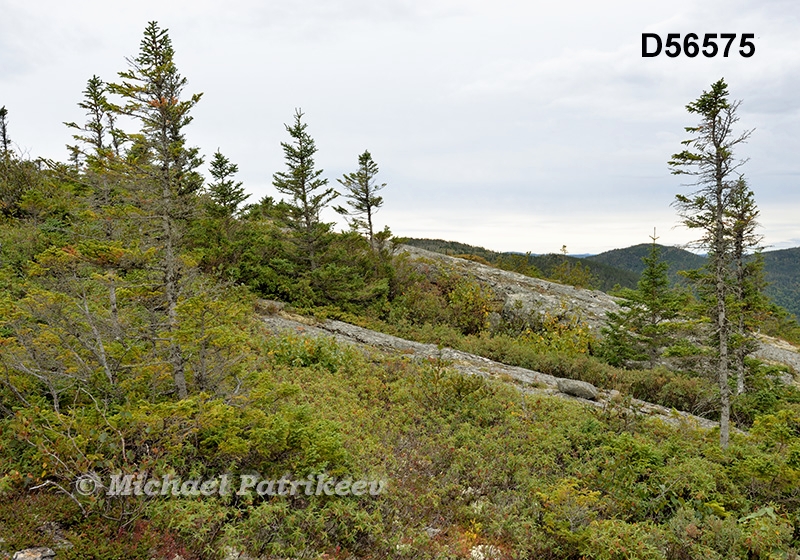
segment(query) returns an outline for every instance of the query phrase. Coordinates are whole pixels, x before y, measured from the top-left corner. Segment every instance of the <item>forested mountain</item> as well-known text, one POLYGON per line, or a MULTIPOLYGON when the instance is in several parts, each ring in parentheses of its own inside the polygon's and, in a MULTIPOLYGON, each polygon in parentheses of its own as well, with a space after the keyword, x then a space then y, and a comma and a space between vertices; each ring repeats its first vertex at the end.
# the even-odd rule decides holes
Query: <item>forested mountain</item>
POLYGON ((449 241, 440 239, 420 238, 402 238, 401 241, 408 245, 443 254, 452 256, 463 255, 470 255, 482 258, 491 263, 504 253, 455 241, 449 241))
MULTIPOLYGON (((800 247, 781 250, 763 252, 765 277, 768 284, 764 291, 774 302, 800 318, 800 247)), ((626 248, 611 250, 585 259, 593 263, 600 263, 638 274, 645 268, 641 258, 646 255, 651 244, 640 244, 626 248)), ((679 283, 683 280, 677 273, 682 270, 692 270, 702 267, 706 261, 704 257, 679 248, 660 245, 662 258, 669 265, 668 274, 671 281, 679 283)))
POLYGON ((775 302, 788 310, 800 319, 800 247, 787 249, 763 252, 766 277, 768 284, 765 291, 775 302))
POLYGON ((542 271, 544 278, 557 278, 558 269, 566 261, 573 267, 580 266, 588 270, 591 276, 598 280, 592 287, 607 292, 613 290, 616 286, 634 288, 638 279, 638 275, 629 271, 599 262, 587 263, 587 259, 550 253, 541 255, 531 256, 530 260, 532 264, 542 271))
MULTIPOLYGON (((616 249, 585 258, 586 260, 595 263, 604 264, 615 268, 632 272, 638 276, 644 269, 643 257, 647 256, 652 244, 644 243, 621 249, 616 249)), ((680 282, 678 271, 697 269, 704 265, 706 260, 704 257, 676 247, 660 245, 662 259, 669 264, 668 275, 672 282, 680 282)))

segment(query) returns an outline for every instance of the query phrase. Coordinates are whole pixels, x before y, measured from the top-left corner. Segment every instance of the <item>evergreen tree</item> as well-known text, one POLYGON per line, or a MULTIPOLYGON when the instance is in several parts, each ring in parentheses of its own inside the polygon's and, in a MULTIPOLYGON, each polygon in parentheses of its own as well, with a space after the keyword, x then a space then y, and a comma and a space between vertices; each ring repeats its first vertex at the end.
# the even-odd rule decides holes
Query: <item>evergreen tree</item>
POLYGON ((370 245, 374 246, 373 216, 382 205, 383 198, 376 193, 385 187, 386 183, 378 184, 374 180, 380 170, 368 150, 358 157, 359 167, 356 172, 346 174, 337 181, 348 190, 345 196, 352 211, 340 206, 335 208, 338 213, 350 218, 349 223, 354 230, 367 232, 370 245))
MULTIPOLYGON (((36 162, 15 157, 14 152, 10 150, 7 154, 0 156, 0 218, 20 218, 26 215, 38 214, 42 207, 38 204, 34 206, 22 204, 26 194, 44 181, 45 177, 36 162)), ((48 202, 46 198, 41 198, 42 205, 48 202)))
POLYGON ((11 141, 8 132, 8 111, 4 105, 0 109, 0 149, 2 149, 2 157, 8 157, 10 150, 10 143, 11 141))
POLYGON ((120 238, 118 214, 111 207, 122 199, 121 195, 124 172, 119 160, 120 150, 124 141, 124 133, 115 127, 116 114, 112 105, 107 98, 108 85, 95 75, 88 80, 83 99, 78 105, 85 113, 87 119, 83 126, 71 121, 63 124, 76 131, 72 138, 79 143, 67 147, 71 155, 75 173, 81 181, 93 187, 95 196, 93 202, 94 209, 104 215, 102 222, 106 239, 120 238))
POLYGON ((586 289, 596 289, 599 283, 598 279, 592 274, 589 266, 583 264, 577 260, 570 262, 566 245, 563 245, 561 251, 561 261, 551 272, 550 279, 560 283, 586 289))
MULTIPOLYGON (((214 155, 209 167, 212 182, 207 184, 205 190, 205 208, 206 214, 203 218, 193 221, 191 228, 192 239, 195 244, 203 247, 203 257, 199 265, 205 270, 227 275, 242 268, 237 265, 244 257, 240 247, 235 247, 243 228, 253 227, 253 223, 247 224, 237 219, 239 206, 250 196, 244 192, 241 182, 234 179, 239 167, 217 150, 214 155)), ((254 249, 251 242, 249 250, 254 249)))
POLYGON ((656 242, 657 238, 654 233, 649 254, 641 258, 645 266, 635 290, 625 289, 618 294, 622 299, 623 312, 608 314, 608 325, 604 331, 605 338, 602 351, 608 361, 614 365, 625 365, 632 361, 648 360, 650 368, 655 367, 663 349, 671 344, 674 320, 678 317, 684 299, 675 289, 671 288, 667 272, 669 264, 661 259, 661 248, 656 242))
POLYGON ((314 140, 307 132, 307 124, 302 122, 303 113, 297 108, 292 126, 284 125, 293 142, 282 142, 287 171, 277 172, 273 175, 273 184, 280 193, 290 196, 289 204, 288 225, 294 232, 298 247, 303 254, 302 260, 308 264, 311 270, 317 269, 318 257, 324 246, 326 237, 330 230, 330 225, 320 222, 320 212, 338 195, 333 188, 325 188, 329 180, 321 177, 323 170, 315 169, 314 156, 317 150, 314 140))
POLYGON ((686 227, 700 230, 701 237, 696 244, 708 252, 707 272, 700 280, 709 287, 710 314, 716 350, 716 370, 720 393, 720 445, 726 449, 729 440, 730 392, 729 388, 731 319, 728 302, 734 285, 730 273, 733 245, 726 222, 733 184, 731 177, 744 162, 734 158, 733 149, 749 137, 750 131, 734 136, 733 127, 738 121, 737 110, 741 102, 728 102, 728 85, 721 78, 697 99, 686 106, 689 113, 700 116, 700 123, 685 129, 693 137, 681 142, 685 149, 673 155, 669 162, 673 174, 684 174, 696 177, 695 185, 698 189, 689 196, 677 195, 675 204, 686 227))
POLYGON ((119 72, 120 82, 108 85, 109 91, 122 97, 124 104, 114 109, 141 122, 141 128, 129 153, 129 159, 141 178, 143 187, 149 191, 144 194, 146 212, 156 218, 159 223, 160 261, 167 315, 166 334, 175 389, 179 399, 188 395, 182 350, 174 334, 178 327, 177 309, 181 287, 182 267, 178 254, 182 241, 183 220, 187 217, 195 201, 192 196, 202 185, 202 179, 196 170, 202 162, 197 149, 186 145, 184 129, 192 120, 190 112, 202 95, 197 93, 182 101, 181 97, 187 80, 181 76, 174 61, 174 50, 167 30, 160 28, 156 22, 151 22, 146 26, 138 57, 129 60, 129 71, 119 72))
POLYGON ((679 311, 679 298, 677 293, 671 289, 667 272, 669 267, 668 263, 661 259, 661 251, 656 242, 657 238, 654 231, 650 253, 641 259, 645 266, 637 286, 641 298, 639 303, 643 305, 641 333, 644 339, 651 368, 655 367, 661 349, 669 344, 669 334, 671 329, 669 322, 677 318, 679 311))
POLYGON ((759 325, 770 304, 763 292, 766 283, 764 278, 763 263, 759 245, 763 237, 757 233, 759 212, 756 205, 754 194, 743 177, 739 177, 731 188, 727 219, 732 240, 732 258, 734 270, 734 286, 732 310, 735 328, 732 344, 737 383, 737 394, 745 393, 745 358, 757 348, 753 332, 759 325))
POLYGON ((108 160, 115 156, 119 156, 121 145, 124 135, 115 125, 116 119, 113 107, 107 98, 108 86, 98 76, 94 75, 88 80, 86 88, 83 92, 85 98, 77 105, 86 112, 87 122, 82 127, 74 122, 64 123, 69 127, 77 131, 73 138, 88 149, 88 151, 80 146, 69 146, 70 150, 85 157, 90 168, 97 170, 108 165, 108 160))
POLYGON ((235 181, 233 177, 238 173, 238 166, 232 162, 217 150, 213 156, 209 171, 214 181, 207 186, 207 190, 214 203, 224 217, 230 217, 234 215, 237 209, 250 195, 246 194, 241 182, 235 181))

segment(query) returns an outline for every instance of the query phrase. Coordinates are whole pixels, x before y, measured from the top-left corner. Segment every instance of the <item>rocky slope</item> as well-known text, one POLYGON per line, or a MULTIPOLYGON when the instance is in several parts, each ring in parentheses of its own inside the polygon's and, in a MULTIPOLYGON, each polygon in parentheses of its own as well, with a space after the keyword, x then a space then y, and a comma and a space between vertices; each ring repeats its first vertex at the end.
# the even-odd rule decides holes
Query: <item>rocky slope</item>
MULTIPOLYGON (((333 320, 320 321, 288 312, 278 302, 264 302, 263 322, 273 332, 290 331, 302 336, 331 336, 341 342, 358 346, 367 352, 378 352, 401 355, 416 360, 443 360, 450 368, 465 374, 493 378, 512 383, 523 392, 545 394, 581 401, 590 406, 607 409, 613 407, 628 414, 658 418, 672 424, 685 422, 708 428, 714 427, 716 422, 635 399, 623 399, 619 393, 595 388, 588 384, 504 364, 479 356, 430 344, 423 344, 333 320)), ((503 315, 538 313, 582 318, 596 333, 602 328, 607 312, 619 310, 617 299, 600 291, 575 288, 494 268, 478 263, 409 246, 401 246, 398 250, 426 269, 441 267, 472 277, 492 290, 503 315)), ((800 372, 800 355, 795 348, 783 341, 762 337, 757 355, 763 359, 787 364, 800 372)))
POLYGON ((498 298, 503 314, 528 314, 532 311, 543 314, 547 313, 557 316, 580 316, 594 332, 598 332, 604 323, 607 312, 619 309, 617 299, 601 291, 577 288, 487 266, 473 261, 449 256, 406 245, 401 245, 399 251, 406 254, 413 260, 440 265, 472 277, 483 284, 491 288, 498 298))
MULTIPOLYGON (((396 354, 415 360, 441 360, 447 367, 464 374, 496 379, 516 385, 522 392, 544 394, 581 401, 588 405, 603 409, 614 407, 628 414, 658 418, 672 424, 685 422, 708 428, 715 426, 716 422, 635 399, 622 399, 618 391, 607 391, 595 388, 588 383, 561 378, 539 372, 504 364, 479 356, 448 348, 440 348, 432 344, 424 344, 370 330, 339 321, 331 320, 319 321, 280 310, 273 314, 263 316, 264 324, 273 332, 284 332, 289 331, 301 336, 330 336, 343 343, 357 346, 368 352, 376 351, 389 354, 396 354)), ((276 310, 277 305, 273 304, 268 306, 276 310)))
MULTIPOLYGON (((600 291, 583 289, 529 277, 513 272, 498 269, 475 262, 428 251, 414 247, 402 245, 399 250, 414 260, 437 263, 471 276, 492 289, 499 299, 503 314, 526 314, 532 311, 560 316, 577 316, 584 320, 593 332, 599 333, 605 321, 606 313, 620 310, 617 298, 600 291)), ((766 361, 788 365, 800 374, 800 353, 797 348, 784 341, 765 336, 759 336, 759 349, 753 355, 766 361)))

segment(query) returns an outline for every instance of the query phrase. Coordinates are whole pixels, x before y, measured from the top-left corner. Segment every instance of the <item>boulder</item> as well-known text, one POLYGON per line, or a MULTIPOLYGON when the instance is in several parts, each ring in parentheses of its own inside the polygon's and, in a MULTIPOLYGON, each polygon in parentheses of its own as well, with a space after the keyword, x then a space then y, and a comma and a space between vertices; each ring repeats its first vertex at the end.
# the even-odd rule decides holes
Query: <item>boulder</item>
POLYGON ((497 546, 483 544, 472 547, 470 551, 470 560, 500 560, 503 556, 502 552, 497 546))
POLYGON ((55 557, 55 553, 52 549, 44 547, 38 547, 34 548, 31 548, 16 552, 11 560, 50 560, 55 557))
POLYGON ((598 395, 598 391, 596 387, 587 382, 561 378, 557 380, 557 386, 559 391, 566 394, 590 400, 595 400, 598 395))

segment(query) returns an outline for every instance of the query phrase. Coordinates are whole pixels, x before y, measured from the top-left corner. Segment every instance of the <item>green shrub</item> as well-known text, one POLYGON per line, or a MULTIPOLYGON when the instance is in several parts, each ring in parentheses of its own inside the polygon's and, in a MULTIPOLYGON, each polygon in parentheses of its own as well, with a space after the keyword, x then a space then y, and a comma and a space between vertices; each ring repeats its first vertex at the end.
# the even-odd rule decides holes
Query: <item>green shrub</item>
POLYGON ((594 521, 589 528, 590 537, 585 540, 581 547, 581 553, 592 559, 601 560, 665 560, 666 558, 659 545, 662 541, 660 533, 656 528, 645 524, 630 524, 618 519, 611 519, 607 520, 594 521))

